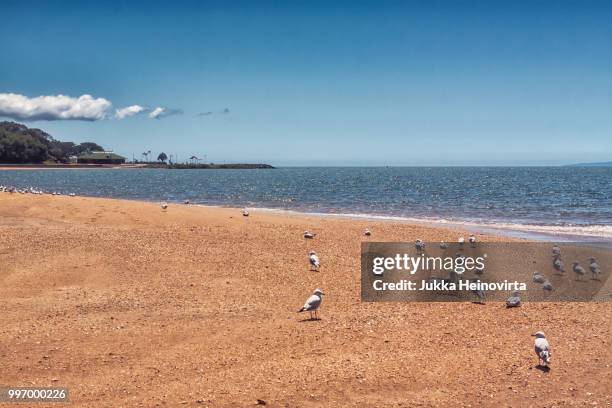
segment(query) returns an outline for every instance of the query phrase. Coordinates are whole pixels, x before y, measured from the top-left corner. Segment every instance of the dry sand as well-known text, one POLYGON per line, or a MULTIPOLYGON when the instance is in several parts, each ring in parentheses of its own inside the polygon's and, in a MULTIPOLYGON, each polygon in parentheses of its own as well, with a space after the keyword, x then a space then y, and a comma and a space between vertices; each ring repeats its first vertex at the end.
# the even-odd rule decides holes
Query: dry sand
MULTIPOLYGON (((529 303, 518 309, 506 310, 501 303, 361 303, 360 298, 360 244, 364 227, 370 228, 376 241, 455 240, 459 232, 390 222, 373 222, 272 214, 254 210, 247 219, 238 210, 172 205, 164 213, 158 205, 118 200, 0 193, 0 384, 26 386, 69 386, 72 407, 252 406, 262 399, 269 406, 374 406, 601 406, 612 404, 611 303, 529 303), (535 368, 532 332, 545 330, 553 348, 552 370, 547 373, 535 368), (325 291, 320 321, 308 321, 297 311, 316 286, 325 291), (309 272, 307 253, 312 248, 321 255, 321 272, 309 272), (306 229, 319 233, 314 240, 305 240, 301 233, 306 229)), ((500 239, 480 236, 481 241, 500 239)))

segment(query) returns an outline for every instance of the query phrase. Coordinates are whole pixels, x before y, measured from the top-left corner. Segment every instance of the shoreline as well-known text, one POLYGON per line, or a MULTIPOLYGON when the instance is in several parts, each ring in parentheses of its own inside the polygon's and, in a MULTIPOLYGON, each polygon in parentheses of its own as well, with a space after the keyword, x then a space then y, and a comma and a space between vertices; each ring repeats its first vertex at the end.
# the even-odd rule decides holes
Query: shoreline
MULTIPOLYGON (((489 224, 469 221, 458 221, 439 219, 415 218, 387 215, 329 212, 312 212, 278 208, 247 206, 248 209, 283 216, 293 216, 316 217, 331 219, 364 221, 369 222, 376 222, 395 223, 439 229, 446 229, 485 235, 492 235, 513 240, 517 239, 550 242, 591 242, 612 241, 612 237, 606 236, 603 231, 599 236, 587 230, 594 228, 606 228, 606 226, 577 226, 534 225, 503 222, 489 224), (565 232, 559 229, 568 229, 565 232)), ((162 200, 149 200, 145 199, 99 196, 77 195, 79 197, 147 203, 157 203, 163 201, 174 205, 187 206, 180 201, 162 200)), ((243 207, 233 205, 197 203, 187 205, 208 208, 218 208, 239 210, 243 207)))

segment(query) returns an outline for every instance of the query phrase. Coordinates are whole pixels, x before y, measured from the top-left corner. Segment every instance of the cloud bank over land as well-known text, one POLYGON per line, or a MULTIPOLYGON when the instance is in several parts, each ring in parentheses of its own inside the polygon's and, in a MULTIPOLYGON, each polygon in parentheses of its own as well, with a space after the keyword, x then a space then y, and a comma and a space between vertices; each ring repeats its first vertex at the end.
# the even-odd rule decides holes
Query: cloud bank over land
POLYGON ((49 121, 67 120, 88 121, 96 121, 110 119, 120 120, 146 113, 150 119, 161 119, 172 115, 183 114, 182 110, 160 106, 152 109, 136 104, 117 109, 113 113, 113 105, 110 100, 103 98, 97 98, 85 93, 77 98, 61 94, 55 95, 44 95, 31 98, 23 95, 12 93, 0 93, 0 117, 10 118, 15 120, 34 121, 44 120, 49 121))

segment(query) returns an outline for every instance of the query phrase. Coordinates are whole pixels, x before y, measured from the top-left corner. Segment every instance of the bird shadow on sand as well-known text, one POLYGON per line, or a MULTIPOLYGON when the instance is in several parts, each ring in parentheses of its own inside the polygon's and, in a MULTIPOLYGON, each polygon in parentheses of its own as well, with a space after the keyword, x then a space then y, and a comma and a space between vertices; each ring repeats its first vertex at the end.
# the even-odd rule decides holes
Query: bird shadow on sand
POLYGON ((551 372, 550 371, 550 367, 548 366, 546 366, 539 364, 535 366, 536 369, 541 371, 545 373, 551 372))
POLYGON ((319 321, 322 319, 320 318, 305 318, 297 321, 301 323, 310 322, 314 322, 319 321))

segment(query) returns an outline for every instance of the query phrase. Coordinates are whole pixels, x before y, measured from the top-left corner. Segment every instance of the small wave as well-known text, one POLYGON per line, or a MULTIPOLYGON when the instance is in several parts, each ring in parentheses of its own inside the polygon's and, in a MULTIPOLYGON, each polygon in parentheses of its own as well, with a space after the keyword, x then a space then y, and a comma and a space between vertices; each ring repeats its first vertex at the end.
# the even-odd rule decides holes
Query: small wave
POLYGON ((286 213, 301 214, 324 217, 343 218, 389 221, 423 224, 438 224, 444 227, 468 228, 468 229, 497 231, 503 235, 516 235, 511 232, 525 233, 518 235, 526 237, 545 239, 560 238, 589 240, 587 239, 612 239, 612 226, 608 225, 541 225, 501 222, 468 221, 462 220, 423 217, 419 218, 375 214, 355 213, 327 213, 289 210, 270 208, 256 208, 259 210, 280 213, 286 213))

